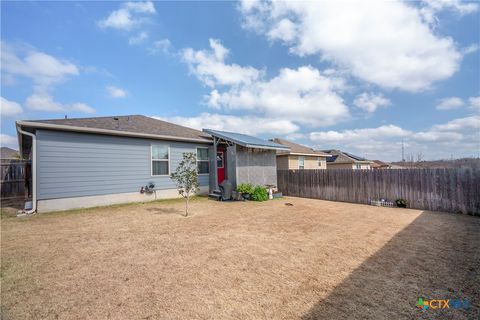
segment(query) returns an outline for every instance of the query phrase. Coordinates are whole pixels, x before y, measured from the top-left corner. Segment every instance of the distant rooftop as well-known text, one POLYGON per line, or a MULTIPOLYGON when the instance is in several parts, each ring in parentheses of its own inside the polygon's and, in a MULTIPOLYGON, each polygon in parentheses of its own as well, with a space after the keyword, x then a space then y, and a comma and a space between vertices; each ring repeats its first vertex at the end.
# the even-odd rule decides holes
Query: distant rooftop
POLYGON ((210 134, 215 137, 223 139, 245 147, 251 148, 266 149, 281 150, 290 151, 289 147, 267 140, 262 139, 255 137, 239 133, 229 132, 210 129, 203 129, 204 132, 210 134))
POLYGON ((317 151, 309 147, 295 143, 294 143, 290 141, 278 138, 271 139, 273 142, 286 146, 290 148, 290 151, 279 151, 278 154, 287 154, 306 155, 317 156, 330 157, 330 155, 320 151, 317 151))
POLYGON ((327 157, 327 162, 330 163, 345 163, 366 162, 371 162, 371 161, 362 157, 354 155, 350 153, 341 151, 339 150, 332 149, 330 150, 324 150, 322 151, 326 153, 332 155, 332 157, 328 158, 327 157))

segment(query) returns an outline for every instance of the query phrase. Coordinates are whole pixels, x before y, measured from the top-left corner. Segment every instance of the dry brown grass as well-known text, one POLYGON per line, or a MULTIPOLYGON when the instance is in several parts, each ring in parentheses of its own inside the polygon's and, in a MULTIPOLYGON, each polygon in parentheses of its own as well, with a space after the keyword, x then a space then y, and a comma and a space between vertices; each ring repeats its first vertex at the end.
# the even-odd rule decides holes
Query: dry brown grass
POLYGON ((199 199, 192 202, 193 217, 181 217, 183 203, 172 201, 46 214, 25 218, 3 218, 1 251, 2 265, 2 313, 8 319, 269 319, 326 319, 365 318, 384 319, 444 317, 459 319, 473 318, 479 314, 480 271, 480 219, 470 216, 376 207, 296 198, 287 198, 263 203, 243 202, 222 203, 199 199), (418 296, 429 298, 468 298, 473 304, 469 311, 451 310, 431 310, 423 312, 414 307, 418 296), (295 206, 285 206, 289 201, 295 206))

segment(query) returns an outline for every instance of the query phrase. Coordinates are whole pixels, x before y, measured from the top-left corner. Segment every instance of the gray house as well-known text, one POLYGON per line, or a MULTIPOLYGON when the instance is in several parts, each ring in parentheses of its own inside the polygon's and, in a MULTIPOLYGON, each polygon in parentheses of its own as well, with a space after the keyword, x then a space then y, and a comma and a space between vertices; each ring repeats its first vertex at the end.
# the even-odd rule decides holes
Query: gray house
POLYGON ((29 212, 42 212, 103 205, 177 197, 178 193, 174 181, 170 179, 170 175, 176 168, 185 152, 193 152, 197 154, 197 167, 199 176, 200 194, 219 189, 217 185, 227 178, 231 179, 235 188, 237 182, 246 182, 265 185, 276 184, 275 149, 284 147, 271 142, 243 135, 243 140, 235 139, 234 134, 211 130, 200 131, 140 115, 125 116, 27 121, 16 121, 21 157, 32 160, 32 208, 29 212), (145 186, 154 183, 153 192, 145 192, 145 186), (249 138, 256 143, 245 143, 249 138))

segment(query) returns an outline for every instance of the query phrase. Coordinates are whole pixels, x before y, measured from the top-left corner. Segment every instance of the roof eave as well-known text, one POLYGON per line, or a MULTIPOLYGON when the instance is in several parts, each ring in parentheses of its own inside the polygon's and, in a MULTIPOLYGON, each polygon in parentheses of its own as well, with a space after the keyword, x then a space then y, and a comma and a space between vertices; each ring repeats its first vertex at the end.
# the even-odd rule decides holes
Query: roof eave
POLYGON ((206 139, 200 139, 183 137, 142 133, 131 132, 106 129, 83 127, 74 126, 66 125, 50 124, 38 122, 24 121, 17 121, 17 125, 39 129, 47 129, 61 131, 79 132, 86 133, 94 133, 107 135, 122 136, 142 138, 159 139, 163 140, 182 141, 203 143, 210 144, 213 142, 206 139))
POLYGON ((217 137, 224 140, 230 141, 238 145, 249 148, 263 149, 272 150, 277 150, 290 151, 290 147, 281 147, 267 146, 251 144, 245 143, 236 139, 223 135, 220 133, 210 129, 203 129, 202 131, 217 137))

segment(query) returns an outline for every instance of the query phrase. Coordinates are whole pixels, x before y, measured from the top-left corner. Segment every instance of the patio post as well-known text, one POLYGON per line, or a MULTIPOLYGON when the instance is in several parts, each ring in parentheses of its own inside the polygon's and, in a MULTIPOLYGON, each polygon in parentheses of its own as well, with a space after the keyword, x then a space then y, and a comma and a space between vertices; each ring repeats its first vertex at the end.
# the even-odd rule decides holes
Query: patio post
POLYGON ((217 152, 218 138, 214 136, 213 135, 214 143, 214 175, 215 191, 219 190, 218 181, 218 176, 217 178, 218 173, 217 166, 217 152))

